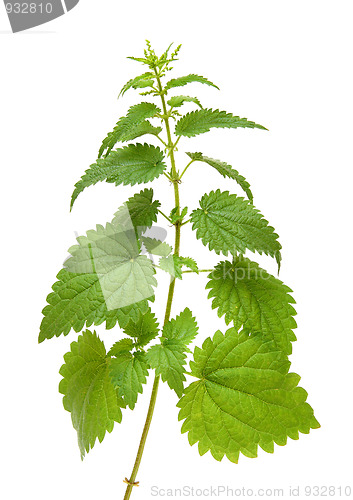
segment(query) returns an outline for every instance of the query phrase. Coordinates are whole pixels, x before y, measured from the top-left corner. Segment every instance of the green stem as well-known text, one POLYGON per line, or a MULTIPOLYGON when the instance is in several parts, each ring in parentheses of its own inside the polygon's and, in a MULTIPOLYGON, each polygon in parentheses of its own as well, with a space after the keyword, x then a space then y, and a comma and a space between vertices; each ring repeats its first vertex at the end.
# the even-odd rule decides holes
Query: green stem
POLYGON ((137 485, 139 484, 135 482, 137 474, 141 461, 147 437, 152 419, 156 401, 160 376, 155 376, 151 397, 148 411, 140 442, 134 466, 129 480, 124 479, 128 484, 124 497, 124 500, 128 500, 130 498, 133 486, 137 485))
POLYGON ((190 372, 184 371, 185 374, 196 378, 200 378, 199 377, 195 375, 190 372))
POLYGON ((172 224, 172 220, 160 210, 158 209, 157 208, 158 213, 159 213, 172 224))
POLYGON ((179 136, 175 143, 174 142, 173 149, 175 149, 178 143, 181 138, 181 136, 179 136))
POLYGON ((162 143, 165 147, 167 147, 167 143, 157 134, 156 136, 162 143))
MULTIPOLYGON (((156 375, 154 380, 149 407, 139 446, 133 469, 129 480, 126 481, 128 485, 124 496, 124 500, 128 500, 131 495, 133 487, 136 483, 136 477, 139 469, 146 441, 153 415, 157 396, 160 377, 156 375)), ((159 75, 155 70, 160 96, 162 101, 163 111, 165 116, 164 120, 166 128, 172 169, 172 176, 174 180, 177 175, 174 154, 174 146, 172 140, 164 96, 159 75)), ((164 325, 169 321, 174 293, 175 287, 175 279, 173 276, 170 282, 164 321, 164 325)), ((175 238, 174 255, 179 256, 180 246, 180 230, 181 226, 179 222, 175 224, 175 238)), ((178 182, 173 181, 174 187, 175 205, 177 208, 177 215, 180 215, 180 203, 178 182)))
MULTIPOLYGON (((201 269, 197 271, 200 273, 203 272, 211 272, 215 270, 213 269, 201 269)), ((190 270, 186 270, 181 272, 184 274, 185 273, 195 273, 195 271, 190 270)))
POLYGON ((163 174, 171 183, 172 181, 172 179, 167 173, 163 172, 163 174))
MULTIPOLYGON (((177 176, 174 152, 174 148, 176 144, 173 144, 169 123, 168 114, 164 94, 159 75, 155 69, 155 73, 162 104, 164 118, 163 118, 165 125, 167 134, 170 157, 172 167, 171 171, 174 188, 175 206, 177 208, 176 215, 180 215, 180 202, 178 182, 175 180, 177 176)), ((172 277, 170 282, 164 325, 169 320, 175 285, 175 278, 172 277)), ((179 256, 180 246, 180 224, 178 221, 175 225, 175 236, 174 255, 179 256)))
POLYGON ((187 170, 194 161, 195 163, 195 160, 191 160, 186 166, 183 171, 179 177, 179 181, 181 179, 187 170))

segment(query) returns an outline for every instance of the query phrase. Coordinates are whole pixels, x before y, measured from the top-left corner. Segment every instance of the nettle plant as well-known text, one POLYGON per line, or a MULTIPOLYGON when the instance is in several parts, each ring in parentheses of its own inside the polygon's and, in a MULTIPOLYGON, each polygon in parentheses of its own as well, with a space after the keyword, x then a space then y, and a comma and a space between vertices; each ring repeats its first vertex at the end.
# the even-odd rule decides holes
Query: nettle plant
POLYGON ((158 104, 146 100, 131 107, 102 142, 98 159, 75 185, 70 207, 84 189, 101 181, 123 185, 145 184, 163 175, 174 189, 175 205, 168 216, 164 214, 151 188, 144 189, 131 197, 119 208, 112 221, 78 238, 48 297, 40 330, 39 342, 74 331, 82 332, 64 357, 59 388, 65 408, 71 415, 82 457, 122 419, 122 409, 134 408, 151 369, 155 372, 151 399, 133 471, 128 479, 125 500, 130 497, 136 478, 154 410, 160 378, 178 395, 179 419, 183 420, 182 433, 188 432, 190 445, 197 443, 200 456, 209 451, 218 462, 225 456, 236 464, 240 453, 248 457, 257 457, 258 446, 272 454, 275 444, 285 445, 289 436, 293 440, 319 426, 308 403, 306 391, 298 386, 300 376, 289 372, 292 342, 296 340, 293 330, 296 326, 291 289, 244 255, 247 250, 275 257, 279 267, 281 246, 274 230, 254 206, 249 183, 229 164, 197 152, 188 152, 185 164, 180 169, 176 167, 175 152, 180 140, 208 132, 212 128, 254 128, 267 130, 262 126, 224 111, 204 108, 197 97, 169 94, 179 88, 195 82, 218 88, 206 78, 194 74, 165 80, 180 50, 180 45, 172 54, 170 46, 159 58, 148 42, 142 58, 130 58, 147 67, 145 72, 127 82, 119 94, 138 88, 141 95, 157 99, 158 104), (209 272, 207 287, 212 306, 230 327, 225 333, 218 331, 194 349, 188 369, 187 361, 191 343, 199 333, 197 323, 188 306, 171 320, 171 308, 176 281, 183 279, 186 273, 196 274, 209 272), (195 162, 203 162, 239 185, 246 197, 217 189, 203 195, 199 207, 190 212, 180 204, 179 189, 187 171, 195 162), (180 254, 181 228, 190 223, 197 236, 209 250, 227 257, 212 269, 201 270, 188 252, 180 254), (154 299, 156 267, 171 274, 163 325, 159 326, 150 306, 154 299), (108 330, 119 324, 119 340, 107 351, 103 342, 94 331, 82 329, 105 323, 108 330), (159 214, 175 228, 175 243, 173 248, 153 232, 159 214), (145 143, 133 143, 116 148, 117 143, 129 142, 149 133, 161 142, 161 147, 145 143), (194 103, 198 109, 183 115, 179 112, 184 103, 194 103), (186 375, 195 379, 185 388, 186 375))

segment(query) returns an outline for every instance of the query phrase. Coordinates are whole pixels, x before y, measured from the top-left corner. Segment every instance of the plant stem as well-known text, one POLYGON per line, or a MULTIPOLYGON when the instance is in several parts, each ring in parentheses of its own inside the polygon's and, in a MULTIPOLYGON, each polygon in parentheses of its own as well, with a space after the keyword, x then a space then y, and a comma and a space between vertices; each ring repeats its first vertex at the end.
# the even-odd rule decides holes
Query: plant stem
POLYGON ((170 176, 168 175, 170 174, 168 174, 164 172, 163 171, 163 175, 171 182, 172 182, 172 180, 170 176))
POLYGON ((171 223, 172 223, 172 220, 160 210, 158 209, 157 208, 158 213, 159 213, 166 219, 171 223))
MULTIPOLYGON (((153 415, 157 396, 160 377, 156 375, 154 381, 147 415, 140 442, 133 469, 129 480, 126 480, 127 484, 124 500, 129 500, 134 485, 139 485, 135 481, 139 469, 146 441, 153 415)), ((159 91, 162 102, 163 110, 165 118, 163 118, 166 128, 168 140, 168 146, 172 169, 172 174, 174 189, 175 205, 177 208, 176 215, 180 215, 180 202, 178 181, 173 180, 177 177, 174 154, 174 149, 178 141, 174 145, 173 143, 170 130, 166 105, 160 79, 156 71, 155 71, 157 79, 159 91)), ((171 277, 164 320, 164 325, 169 321, 174 293, 175 287, 175 278, 171 277)), ((181 225, 179 221, 175 225, 175 236, 174 255, 179 256, 180 246, 180 239, 181 225)))
POLYGON ((167 146, 167 145, 163 139, 157 134, 156 136, 162 143, 166 148, 167 146))
POLYGON ((192 160, 188 163, 179 177, 179 181, 181 179, 187 170, 193 162, 195 162, 194 158, 193 160, 192 160))
POLYGON ((190 372, 184 371, 184 374, 197 378, 199 377, 195 375, 190 372))
POLYGON ((129 481, 125 481, 129 484, 128 485, 125 492, 124 500, 128 500, 130 498, 133 486, 139 484, 135 482, 136 478, 141 461, 147 437, 152 419, 153 414, 157 396, 158 390, 159 381, 160 377, 156 375, 154 382, 150 402, 146 419, 141 438, 136 458, 133 469, 129 481))
MULTIPOLYGON (((211 272, 215 270, 213 269, 200 269, 199 268, 198 273, 205 272, 211 272)), ((187 273, 195 273, 195 271, 190 270, 186 270, 181 272, 184 274, 187 273)))

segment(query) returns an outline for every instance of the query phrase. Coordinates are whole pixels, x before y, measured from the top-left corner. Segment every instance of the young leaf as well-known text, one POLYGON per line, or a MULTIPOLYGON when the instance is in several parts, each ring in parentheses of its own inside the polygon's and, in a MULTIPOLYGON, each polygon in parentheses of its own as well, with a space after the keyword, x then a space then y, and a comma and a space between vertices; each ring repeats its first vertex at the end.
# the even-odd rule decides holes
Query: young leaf
POLYGON ((152 118, 161 111, 154 103, 143 102, 142 103, 132 106, 125 117, 121 117, 112 132, 108 133, 108 136, 103 141, 98 156, 100 158, 106 150, 106 155, 108 155, 117 142, 126 142, 135 139, 135 138, 145 134, 152 134, 157 135, 161 130, 159 127, 158 130, 148 122, 144 123, 148 118, 152 118))
POLYGON ((131 338, 124 338, 114 343, 107 355, 109 357, 114 356, 116 357, 124 353, 128 353, 134 348, 134 344, 131 338))
POLYGON ((121 353, 117 353, 115 358, 112 358, 109 363, 109 372, 112 384, 116 387, 119 396, 123 398, 124 402, 133 410, 137 401, 138 394, 143 392, 142 385, 146 383, 146 377, 148 376, 148 372, 145 354, 141 352, 129 353, 123 352, 121 353))
POLYGON ((292 350, 291 342, 297 340, 292 330, 297 327, 293 316, 297 314, 292 304, 296 303, 289 293, 293 291, 279 280, 260 268, 258 264, 247 259, 236 258, 233 262, 225 261, 218 264, 212 273, 208 276, 210 280, 206 286, 210 291, 208 297, 213 298, 212 309, 218 308, 218 317, 225 315, 226 324, 234 321, 234 327, 238 330, 242 326, 253 335, 260 334, 264 340, 273 340, 278 350, 282 350, 286 354, 290 354, 292 350))
POLYGON ((159 262, 159 266, 163 271, 167 272, 172 276, 179 279, 183 279, 182 278, 181 264, 179 256, 173 254, 166 257, 162 257, 159 262))
POLYGON ((198 274, 198 268, 197 264, 195 260, 189 257, 184 257, 176 255, 169 255, 169 256, 161 258, 159 262, 159 267, 163 270, 167 272, 172 276, 179 279, 182 279, 182 266, 186 266, 192 271, 198 274))
POLYGON ((275 256, 278 263, 280 259, 281 244, 277 241, 278 236, 256 208, 247 200, 234 194, 217 190, 204 195, 200 202, 201 209, 194 210, 191 215, 191 219, 197 238, 202 240, 203 244, 218 254, 222 252, 225 256, 230 252, 233 256, 236 252, 243 253, 248 249, 253 252, 264 253, 271 256, 275 256))
POLYGON ((195 274, 199 274, 199 271, 198 266, 196 262, 193 258, 187 257, 183 257, 179 256, 179 261, 182 267, 183 266, 184 266, 190 269, 191 271, 197 273, 195 274))
POLYGON ((60 373, 63 377, 59 386, 59 392, 64 395, 63 400, 64 408, 71 413, 73 426, 78 434, 78 442, 81 453, 81 459, 93 447, 97 438, 101 443, 106 432, 112 432, 115 422, 121 422, 122 418, 121 407, 123 406, 119 400, 116 391, 109 378, 106 354, 103 342, 93 333, 88 330, 78 337, 78 341, 71 344, 70 351, 64 356, 65 364, 60 368, 60 373))
POLYGON ((158 206, 160 206, 160 202, 156 200, 152 202, 153 198, 153 189, 146 189, 138 193, 137 193, 126 202, 126 205, 130 215, 132 223, 134 227, 151 227, 153 223, 157 221, 158 206))
POLYGON ((194 339, 198 332, 198 328, 196 320, 192 315, 192 313, 189 308, 185 308, 175 319, 171 319, 163 328, 163 338, 170 340, 176 340, 181 342, 186 345, 190 344, 194 339))
POLYGON ((163 343, 152 346, 146 353, 149 366, 156 370, 156 375, 161 375, 163 382, 167 382, 170 388, 175 391, 180 398, 184 389, 183 382, 186 380, 184 374, 184 366, 186 362, 185 344, 177 341, 171 341, 165 340, 163 343))
POLYGON ((285 445, 288 438, 299 439, 299 432, 307 434, 312 429, 321 427, 314 416, 312 408, 306 403, 307 393, 302 388, 297 387, 300 377, 293 373, 288 373, 290 363, 285 355, 277 350, 271 341, 265 343, 258 337, 249 337, 244 334, 238 334, 235 329, 229 329, 224 336, 219 330, 212 338, 206 339, 201 349, 195 348, 194 361, 190 363, 192 374, 199 379, 185 389, 185 393, 177 405, 180 409, 179 420, 185 419, 182 428, 182 433, 189 432, 188 438, 191 445, 198 443, 199 453, 203 456, 209 449, 215 459, 220 461, 225 454, 230 461, 237 463, 240 452, 248 457, 256 457, 258 446, 271 454, 274 450, 274 444, 285 445))
POLYGON ((144 236, 142 236, 141 239, 146 249, 147 253, 154 255, 163 257, 167 257, 172 251, 172 247, 168 244, 157 239, 144 236))
POLYGON ((188 113, 182 117, 180 119, 177 123, 175 129, 175 134, 178 136, 182 136, 193 137, 199 134, 206 133, 212 128, 256 128, 266 130, 266 128, 251 121, 249 121, 245 118, 240 118, 224 111, 208 109, 201 109, 188 113))
POLYGON ((53 292, 48 295, 47 300, 48 304, 43 310, 44 317, 41 322, 39 338, 39 342, 59 336, 62 334, 66 336, 72 329, 76 332, 80 332, 85 326, 99 325, 106 321, 106 329, 112 329, 118 321, 121 327, 125 326, 131 318, 137 318, 148 310, 148 303, 146 299, 119 309, 112 310, 108 310, 99 279, 98 275, 94 273, 90 274, 84 273, 71 273, 66 269, 62 269, 57 276, 58 281, 52 286, 53 292))
POLYGON ((145 58, 140 58, 129 56, 126 58, 134 61, 139 62, 143 64, 149 65, 149 61, 145 58))
POLYGON ((150 72, 147 72, 132 79, 131 79, 124 85, 119 94, 119 97, 124 95, 126 91, 132 88, 136 89, 137 88, 144 88, 150 86, 152 86, 154 81, 155 76, 150 72))
POLYGON ((170 98, 167 102, 169 106, 174 107, 178 107, 182 106, 185 102, 192 102, 196 104, 201 108, 203 107, 198 99, 199 98, 180 95, 179 96, 175 96, 170 98))
POLYGON ((128 323, 124 328, 124 333, 129 336, 134 338, 135 344, 139 347, 144 347, 152 340, 157 337, 159 331, 157 319, 149 308, 148 311, 140 315, 137 321, 131 319, 128 323))
POLYGON ((163 328, 163 334, 161 338, 161 343, 154 346, 149 349, 146 354, 149 365, 156 370, 156 374, 161 376, 163 381, 168 383, 169 387, 176 392, 179 398, 183 392, 183 382, 185 381, 184 370, 184 366, 186 362, 186 352, 188 352, 187 346, 196 336, 198 329, 196 321, 187 307, 181 314, 174 319, 170 320, 163 328))
POLYGON ((122 148, 113 151, 105 158, 98 159, 96 163, 91 165, 90 167, 76 184, 71 200, 71 207, 80 193, 87 187, 94 185, 98 182, 103 181, 117 185, 132 185, 150 182, 161 175, 166 167, 163 154, 159 147, 146 144, 131 144, 122 148))
POLYGON ((211 86, 219 90, 219 88, 214 84, 206 78, 198 75, 193 74, 189 74, 189 75, 173 79, 172 79, 166 84, 165 89, 166 90, 177 87, 181 87, 194 82, 205 84, 209 86, 211 86))
POLYGON ((180 49, 181 45, 179 45, 173 53, 168 57, 169 50, 172 45, 171 43, 167 49, 159 58, 155 53, 155 51, 151 47, 150 41, 146 40, 147 47, 144 51, 145 58, 129 57, 127 58, 142 63, 149 66, 152 69, 156 68, 160 68, 161 72, 167 68, 168 70, 170 69, 169 64, 174 61, 177 60, 176 57, 180 49))
POLYGON ((176 224, 178 222, 182 222, 188 211, 188 207, 184 207, 180 212, 180 207, 174 207, 171 211, 169 216, 171 220, 172 224, 176 224))
POLYGON ((226 163, 222 162, 219 160, 210 158, 205 156, 201 153, 195 152, 197 153, 186 153, 192 160, 197 161, 203 162, 211 166, 217 170, 222 176, 234 179, 244 191, 251 202, 253 201, 253 197, 252 193, 250 189, 250 185, 243 176, 240 175, 239 172, 226 163))

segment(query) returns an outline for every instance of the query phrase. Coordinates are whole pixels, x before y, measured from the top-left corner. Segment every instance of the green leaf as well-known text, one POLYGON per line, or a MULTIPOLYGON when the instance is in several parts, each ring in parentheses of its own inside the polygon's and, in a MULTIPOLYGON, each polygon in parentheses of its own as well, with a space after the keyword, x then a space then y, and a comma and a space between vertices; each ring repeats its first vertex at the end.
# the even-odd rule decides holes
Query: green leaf
MULTIPOLYGON (((116 142, 126 142, 131 141, 135 139, 144 135, 152 135, 157 136, 162 131, 162 127, 158 126, 153 126, 149 120, 145 120, 133 127, 129 133, 123 138, 116 142)), ((106 152, 105 156, 107 156, 113 148, 113 146, 106 152)))
POLYGON ((167 102, 169 106, 174 107, 178 107, 182 106, 185 102, 192 102, 196 104, 201 108, 202 108, 202 106, 198 98, 181 95, 177 96, 175 96, 170 98, 167 102))
POLYGON ((137 193, 126 202, 126 205, 130 215, 132 223, 134 227, 151 227, 157 220, 158 207, 162 204, 157 200, 153 201, 153 189, 145 189, 138 193, 137 193))
POLYGON ((208 109, 201 109, 188 113, 182 117, 180 119, 177 123, 175 129, 175 134, 178 136, 182 136, 193 137, 199 134, 206 133, 212 128, 256 128, 266 130, 266 128, 251 121, 249 121, 245 118, 240 118, 224 111, 208 109))
POLYGON ((176 392, 179 398, 183 392, 183 382, 185 381, 184 370, 184 366, 186 362, 186 352, 189 352, 187 345, 196 337, 198 330, 197 323, 190 310, 187 307, 180 315, 166 323, 163 329, 163 334, 161 338, 161 343, 154 346, 149 349, 146 354, 149 365, 156 370, 156 374, 161 376, 163 381, 168 383, 169 387, 176 392))
POLYGON ((72 273, 66 269, 62 269, 57 276, 58 281, 52 286, 53 292, 48 295, 47 300, 48 304, 43 310, 44 317, 41 322, 39 338, 39 342, 59 336, 62 334, 66 336, 72 329, 76 332, 80 332, 85 326, 99 325, 106 321, 106 329, 112 329, 118 321, 121 327, 125 326, 131 318, 137 318, 148 310, 148 303, 146 299, 119 309, 112 310, 108 310, 99 280, 98 275, 94 273, 90 274, 72 273))
POLYGON ((189 74, 189 75, 170 80, 166 85, 164 90, 168 90, 172 88, 185 86, 189 83, 197 82, 211 86, 219 90, 219 88, 214 84, 206 78, 203 77, 198 75, 193 74, 189 74))
POLYGON ((140 250, 134 227, 131 222, 130 215, 126 207, 126 217, 122 209, 118 212, 112 222, 105 227, 98 225, 96 230, 87 231, 87 236, 81 236, 77 238, 78 244, 68 249, 71 256, 65 263, 66 268, 72 273, 96 273, 99 277, 101 287, 107 306, 109 310, 115 309, 139 302, 154 295, 153 287, 158 285, 154 277, 155 271, 151 260, 146 255, 140 255, 140 250))
POLYGON ((179 257, 179 256, 173 254, 166 257, 162 257, 159 262, 159 266, 163 271, 167 272, 172 276, 179 279, 182 279, 181 263, 179 257))
POLYGON ((148 311, 140 315, 137 321, 131 319, 128 323, 124 328, 124 333, 129 336, 134 338, 136 346, 140 347, 144 347, 152 340, 157 337, 159 331, 157 319, 150 309, 148 311))
POLYGON ((168 244, 157 239, 151 238, 150 237, 142 236, 141 240, 143 243, 145 247, 147 252, 150 254, 163 257, 167 257, 172 251, 172 247, 168 244))
POLYGON ((131 88, 144 88, 150 86, 152 86, 154 81, 155 76, 150 72, 145 72, 145 73, 136 77, 131 79, 124 85, 119 94, 119 97, 125 94, 125 92, 131 88))
POLYGON ((290 294, 292 290, 281 281, 269 274, 256 263, 244 258, 236 258, 233 263, 228 261, 220 262, 212 273, 208 276, 210 280, 206 286, 210 291, 208 297, 213 298, 212 309, 218 308, 218 317, 225 315, 225 321, 228 325, 232 320, 237 331, 242 326, 253 335, 261 335, 264 340, 274 340, 277 349, 289 355, 292 350, 291 342, 297 340, 292 330, 297 327, 293 316, 297 314, 292 305, 295 301, 290 294))
POLYGON ((251 202, 253 201, 253 197, 252 193, 250 189, 250 185, 243 176, 240 175, 239 172, 226 163, 222 162, 219 160, 210 158, 205 156, 201 153, 195 152, 197 153, 186 153, 192 160, 206 163, 216 169, 223 177, 227 178, 231 178, 235 180, 244 191, 251 202))
POLYGON ((71 415, 73 426, 78 434, 78 442, 82 458, 94 445, 97 437, 100 443, 104 438, 106 431, 112 432, 115 422, 122 422, 121 404, 109 377, 105 348, 103 342, 93 333, 88 330, 78 337, 78 341, 71 344, 70 351, 64 356, 65 364, 60 368, 60 373, 63 377, 59 386, 60 393, 64 395, 63 401, 64 407, 71 415))
POLYGON ((230 328, 225 335, 218 331, 213 338, 206 339, 201 349, 195 348, 194 361, 190 363, 192 374, 199 379, 185 389, 185 393, 177 405, 180 409, 179 420, 185 419, 182 428, 182 433, 189 432, 188 438, 191 445, 198 443, 199 453, 203 456, 209 449, 215 459, 220 461, 225 454, 230 461, 237 463, 240 452, 248 457, 256 457, 258 446, 271 454, 274 450, 274 444, 285 445, 288 438, 299 439, 299 432, 307 434, 311 430, 320 426, 314 416, 312 408, 306 403, 307 395, 306 391, 297 386, 300 379, 298 375, 288 372, 290 363, 285 355, 277 350, 271 341, 265 343, 258 337, 249 337, 244 334, 237 334, 236 330, 230 328))
POLYGON ((161 72, 167 70, 171 69, 169 65, 172 62, 176 60, 176 56, 180 49, 181 45, 180 44, 168 58, 168 53, 172 43, 168 48, 159 58, 156 54, 154 50, 152 49, 149 41, 146 41, 147 47, 144 51, 145 58, 131 57, 127 58, 144 64, 148 65, 151 69, 160 68, 161 72))
POLYGON ((137 401, 138 394, 143 392, 142 385, 146 383, 146 377, 148 376, 148 372, 145 353, 140 352, 132 353, 119 353, 116 357, 111 359, 109 365, 109 372, 112 383, 116 388, 119 396, 123 398, 124 402, 133 410, 137 401))
MULTIPOLYGON (((125 307, 116 310, 117 317, 117 321, 120 327, 120 328, 124 328, 130 321, 138 321, 141 315, 145 314, 149 309, 148 301, 153 302, 156 297, 152 296, 147 300, 143 300, 137 303, 131 304, 125 307)), ((107 323, 107 330, 108 328, 108 321, 107 323)))
POLYGON ((149 122, 144 123, 148 118, 152 118, 161 111, 154 103, 143 102, 142 103, 132 106, 125 117, 121 117, 111 133, 109 133, 102 143, 98 156, 100 158, 106 150, 106 155, 108 155, 117 142, 127 142, 147 133, 157 135, 161 130, 158 126, 158 133, 156 128, 152 126, 149 122))
POLYGON ((183 266, 184 266, 188 268, 192 271, 198 274, 199 274, 199 271, 198 266, 196 262, 193 258, 187 257, 183 257, 179 256, 179 261, 182 267, 183 266))
POLYGON ((161 258, 159 262, 159 267, 163 270, 167 272, 172 276, 179 279, 182 279, 182 266, 186 266, 188 268, 192 271, 198 273, 199 272, 197 264, 195 260, 189 257, 184 257, 176 255, 169 255, 169 256, 161 258))
POLYGON ((223 192, 217 190, 204 195, 200 202, 201 209, 194 210, 191 215, 191 219, 197 238, 202 240, 203 244, 218 254, 222 252, 225 256, 230 252, 233 256, 236 252, 243 253, 248 249, 253 252, 264 253, 271 256, 275 256, 278 263, 280 259, 281 244, 277 241, 278 236, 261 214, 249 201, 227 191, 223 192))
POLYGON ((126 58, 137 62, 138 62, 148 65, 149 63, 149 61, 145 58, 140 58, 129 56, 126 58))
POLYGON ((151 347, 146 354, 148 363, 150 367, 156 370, 156 375, 161 375, 163 382, 167 382, 170 388, 175 391, 180 398, 184 389, 183 382, 186 380, 184 374, 184 366, 186 362, 185 345, 179 341, 168 341, 166 340, 162 343, 151 347))
POLYGON ((163 329, 163 338, 172 341, 176 340, 181 342, 185 345, 189 344, 193 341, 196 336, 198 332, 198 328, 196 320, 192 315, 192 313, 189 308, 185 308, 175 319, 172 319, 168 322, 166 324, 163 329))
POLYGON ((171 210, 170 215, 170 217, 172 224, 176 224, 178 222, 182 222, 188 211, 188 207, 184 207, 180 212, 180 207, 175 207, 171 210))
POLYGON ((157 283, 154 277, 155 271, 151 260, 145 256, 140 254, 139 246, 127 207, 125 207, 125 214, 122 208, 117 213, 113 222, 105 227, 98 225, 96 231, 88 231, 86 236, 77 237, 78 244, 68 249, 71 256, 65 263, 65 267, 56 277, 60 280, 53 285, 53 292, 47 297, 48 305, 43 311, 44 316, 40 329, 39 342, 62 334, 67 335, 72 328, 76 331, 80 331, 85 325, 100 324, 106 321, 107 328, 111 328, 119 321, 120 326, 125 326, 132 317, 138 320, 139 314, 148 311, 147 300, 154 296, 153 288, 157 283))
POLYGON ((107 355, 108 356, 118 356, 122 354, 128 353, 133 349, 134 345, 132 339, 128 338, 124 338, 114 343, 107 355))
POLYGON ((132 185, 150 182, 161 175, 166 167, 163 154, 159 147, 146 144, 131 144, 127 146, 113 151, 105 158, 98 159, 96 163, 91 165, 90 167, 76 184, 71 200, 71 209, 77 197, 84 189, 101 181, 105 181, 117 185, 132 185))

